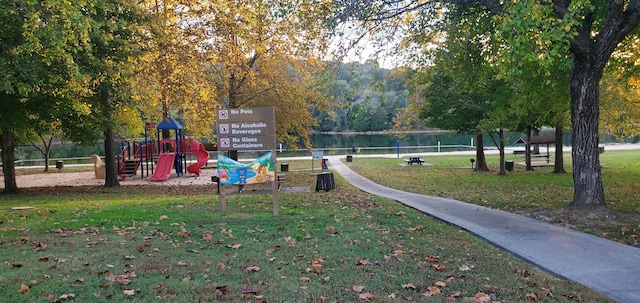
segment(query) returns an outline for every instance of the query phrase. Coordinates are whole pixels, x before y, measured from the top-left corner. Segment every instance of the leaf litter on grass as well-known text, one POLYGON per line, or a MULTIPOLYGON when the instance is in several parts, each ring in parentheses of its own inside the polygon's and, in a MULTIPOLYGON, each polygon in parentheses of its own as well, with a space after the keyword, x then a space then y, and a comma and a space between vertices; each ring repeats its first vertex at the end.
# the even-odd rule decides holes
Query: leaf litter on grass
MULTIPOLYGON (((193 203, 182 201, 183 208, 167 205, 164 220, 159 220, 159 211, 149 214, 150 218, 130 217, 126 211, 104 208, 104 212, 121 211, 117 225, 99 223, 82 227, 67 228, 60 224, 44 235, 29 233, 28 237, 16 238, 8 247, 9 256, 18 254, 21 247, 30 247, 23 258, 9 257, 10 262, 24 266, 3 269, 1 276, 11 272, 11 279, 30 286, 31 291, 18 298, 57 298, 62 295, 73 293, 76 300, 103 302, 131 299, 146 301, 161 299, 204 302, 215 299, 230 302, 261 300, 344 302, 360 300, 391 301, 392 297, 416 300, 426 298, 425 294, 443 300, 462 301, 481 293, 493 299, 527 300, 526 294, 537 294, 539 302, 550 301, 540 290, 558 288, 554 283, 549 286, 549 277, 532 269, 530 275, 515 274, 513 267, 524 268, 528 265, 510 266, 503 270, 505 255, 470 236, 396 204, 341 187, 330 193, 311 194, 301 199, 283 195, 281 203, 283 210, 280 217, 265 216, 263 208, 252 209, 249 202, 236 216, 232 211, 226 218, 210 214, 211 204, 206 202, 193 203), (506 280, 511 282, 489 287, 486 277, 493 281, 506 280), (28 282, 44 275, 51 277, 32 285, 28 282), (357 294, 350 288, 355 285, 362 285, 364 290, 357 294), (47 249, 36 251, 37 246, 45 243, 47 249), (47 261, 30 262, 45 257, 47 261)), ((575 296, 574 285, 566 291, 553 291, 554 296, 575 296)), ((509 263, 516 261, 507 256, 509 263)))

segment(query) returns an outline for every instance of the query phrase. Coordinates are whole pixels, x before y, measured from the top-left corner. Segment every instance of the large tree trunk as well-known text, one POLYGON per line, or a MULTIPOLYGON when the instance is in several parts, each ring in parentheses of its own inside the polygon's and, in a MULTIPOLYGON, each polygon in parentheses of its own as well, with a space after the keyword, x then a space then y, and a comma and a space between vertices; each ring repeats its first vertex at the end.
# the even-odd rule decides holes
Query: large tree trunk
POLYGON ((564 168, 563 149, 563 127, 562 123, 558 123, 556 127, 555 134, 555 148, 554 165, 554 169, 553 173, 566 173, 564 168))
POLYGON ((117 187, 120 185, 118 179, 118 173, 116 157, 115 146, 115 139, 114 132, 112 127, 108 127, 104 132, 105 138, 104 147, 105 145, 105 187, 117 187))
POLYGON ((602 74, 594 65, 595 58, 591 58, 589 53, 583 56, 574 55, 574 63, 571 76, 571 112, 573 133, 572 134, 572 157, 573 163, 574 197, 570 207, 581 209, 591 209, 605 207, 605 200, 598 149, 599 141, 599 82, 602 74))
POLYGON ((476 166, 474 170, 477 171, 489 171, 486 160, 484 152, 484 145, 482 133, 477 132, 479 133, 476 133, 476 166))
POLYGON ((15 156, 14 151, 15 145, 12 130, 8 128, 3 128, 0 141, 2 149, 2 160, 3 164, 2 168, 4 176, 4 187, 3 194, 16 194, 20 192, 17 186, 15 172, 15 162, 14 164, 15 156))
POLYGON ((107 128, 105 129, 104 133, 105 161, 105 187, 117 187, 120 185, 118 179, 118 171, 116 155, 116 149, 115 136, 113 128, 111 124, 113 120, 113 115, 111 109, 111 100, 107 93, 105 100, 105 115, 109 124, 107 128))

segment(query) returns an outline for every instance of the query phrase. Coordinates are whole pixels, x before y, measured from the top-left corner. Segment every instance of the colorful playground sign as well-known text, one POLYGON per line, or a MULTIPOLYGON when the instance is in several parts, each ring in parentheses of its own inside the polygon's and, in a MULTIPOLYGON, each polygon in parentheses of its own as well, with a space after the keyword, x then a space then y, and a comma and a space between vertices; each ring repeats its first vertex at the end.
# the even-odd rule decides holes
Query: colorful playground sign
POLYGON ((275 181, 275 176, 272 152, 269 152, 250 163, 242 163, 234 160, 221 154, 218 154, 218 173, 220 181, 220 184, 226 184, 231 185, 236 184, 240 185, 245 184, 251 184, 275 181))

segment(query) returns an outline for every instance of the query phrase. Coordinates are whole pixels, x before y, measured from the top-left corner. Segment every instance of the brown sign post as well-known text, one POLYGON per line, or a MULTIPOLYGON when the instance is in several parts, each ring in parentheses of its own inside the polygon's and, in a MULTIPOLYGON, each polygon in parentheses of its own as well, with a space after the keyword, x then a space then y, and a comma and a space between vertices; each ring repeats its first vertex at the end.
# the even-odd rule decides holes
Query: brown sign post
MULTIPOLYGON (((268 107, 261 108, 243 108, 221 109, 217 110, 216 117, 216 130, 218 151, 239 150, 270 150, 272 153, 275 177, 273 181, 273 212, 275 216, 279 215, 279 207, 277 194, 278 190, 277 178, 276 151, 276 140, 275 113, 274 108, 268 107)), ((225 190, 221 190, 220 194, 221 208, 222 215, 226 215, 226 201, 225 190)))

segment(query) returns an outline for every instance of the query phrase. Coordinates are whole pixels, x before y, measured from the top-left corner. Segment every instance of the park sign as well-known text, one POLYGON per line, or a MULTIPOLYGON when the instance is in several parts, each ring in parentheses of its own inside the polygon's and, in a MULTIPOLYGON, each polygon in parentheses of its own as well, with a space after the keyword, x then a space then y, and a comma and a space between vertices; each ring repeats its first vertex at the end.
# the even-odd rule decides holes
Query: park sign
POLYGON ((271 151, 250 164, 244 164, 220 154, 218 156, 218 170, 219 184, 223 187, 219 190, 221 210, 222 215, 226 215, 226 192, 225 187, 235 184, 242 186, 253 183, 272 182, 273 212, 276 217, 279 213, 277 176, 275 171, 276 157, 275 113, 274 108, 245 108, 219 109, 216 113, 216 132, 218 140, 218 151, 243 150, 269 150, 271 151))
POLYGON ((221 109, 217 110, 216 130, 218 141, 218 150, 222 151, 233 150, 270 150, 275 149, 275 117, 274 108, 253 108, 221 109))

